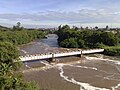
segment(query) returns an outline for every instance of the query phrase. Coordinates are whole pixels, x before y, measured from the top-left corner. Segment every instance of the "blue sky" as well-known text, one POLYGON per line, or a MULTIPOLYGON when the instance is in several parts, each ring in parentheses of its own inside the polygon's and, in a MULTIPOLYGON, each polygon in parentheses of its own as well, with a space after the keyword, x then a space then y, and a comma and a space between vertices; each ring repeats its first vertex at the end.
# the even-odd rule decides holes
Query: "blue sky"
POLYGON ((110 25, 116 27, 120 27, 119 22, 120 24, 120 0, 0 0, 0 23, 1 25, 10 26, 15 25, 18 21, 22 23, 23 26, 28 27, 52 27, 57 26, 61 24, 77 25, 78 26, 82 25, 85 26, 103 26, 110 25))

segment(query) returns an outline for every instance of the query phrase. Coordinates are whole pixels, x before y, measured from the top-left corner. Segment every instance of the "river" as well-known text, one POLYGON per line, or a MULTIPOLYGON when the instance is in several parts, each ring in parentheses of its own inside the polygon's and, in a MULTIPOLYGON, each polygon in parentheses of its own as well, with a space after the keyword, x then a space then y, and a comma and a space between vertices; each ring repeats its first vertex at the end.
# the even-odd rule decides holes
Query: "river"
MULTIPOLYGON (((84 55, 82 58, 78 57, 72 57, 58 58, 57 57, 56 62, 50 64, 46 61, 42 60, 31 62, 25 62, 23 67, 23 71, 24 77, 26 81, 36 81, 42 89, 47 90, 120 90, 120 58, 118 57, 111 57, 100 54, 93 54, 91 55, 84 55)), ((21 55, 38 54, 42 53, 55 52, 63 51, 69 49, 64 49, 59 47, 57 43, 57 36, 54 34, 49 34, 47 39, 38 40, 31 43, 27 45, 25 45, 20 48, 21 52, 21 55)))

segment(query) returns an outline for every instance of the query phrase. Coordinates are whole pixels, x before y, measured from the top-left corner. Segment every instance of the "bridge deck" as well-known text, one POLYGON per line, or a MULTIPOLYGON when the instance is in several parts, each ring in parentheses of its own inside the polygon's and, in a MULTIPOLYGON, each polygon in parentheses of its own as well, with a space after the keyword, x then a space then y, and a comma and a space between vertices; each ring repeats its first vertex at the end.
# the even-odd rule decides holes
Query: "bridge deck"
POLYGON ((95 53, 102 52, 105 50, 103 49, 91 49, 89 50, 85 50, 71 51, 62 52, 52 53, 44 54, 30 55, 24 56, 20 56, 21 61, 30 61, 44 59, 54 58, 61 57, 70 56, 77 55, 86 54, 95 53))

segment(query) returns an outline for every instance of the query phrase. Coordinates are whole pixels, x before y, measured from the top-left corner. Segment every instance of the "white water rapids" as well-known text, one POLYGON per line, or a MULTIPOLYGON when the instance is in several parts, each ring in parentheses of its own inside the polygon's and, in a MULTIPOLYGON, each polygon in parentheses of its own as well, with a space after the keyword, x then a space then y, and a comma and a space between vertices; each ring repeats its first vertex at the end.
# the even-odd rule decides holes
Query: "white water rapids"
MULTIPOLYGON (((108 73, 107 71, 101 70, 95 67, 81 66, 82 65, 68 64, 61 63, 57 64, 50 64, 46 62, 42 61, 40 61, 41 63, 45 65, 48 69, 53 68, 57 68, 60 72, 59 73, 60 77, 64 79, 66 81, 72 83, 76 85, 79 85, 80 86, 80 90, 120 90, 120 83, 118 83, 118 85, 110 87, 112 88, 110 89, 106 88, 102 88, 94 86, 90 85, 92 84, 86 83, 84 83, 76 80, 72 77, 71 79, 69 76, 63 75, 65 74, 64 67, 65 66, 73 67, 74 69, 74 67, 79 68, 92 70, 105 73, 107 74, 111 74, 108 76, 104 77, 104 79, 111 80, 115 80, 120 82, 120 80, 118 80, 114 78, 111 78, 115 75, 117 74, 115 73, 108 73)), ((114 67, 120 72, 120 68, 117 66, 120 66, 120 61, 113 60, 107 59, 98 58, 94 57, 90 57, 86 56, 86 59, 89 60, 101 60, 107 62, 111 62, 109 63, 113 64, 114 67)), ((118 74, 120 75, 120 73, 118 74)))
MULTIPOLYGON (((80 85, 80 90, 108 90, 110 89, 96 87, 92 86, 88 83, 84 83, 77 81, 73 78, 70 79, 68 76, 64 76, 64 72, 65 73, 63 68, 64 66, 64 64, 58 64, 58 68, 60 71, 60 75, 63 79, 67 81, 75 84, 80 85)), ((70 66, 83 68, 87 69, 98 70, 97 68, 91 67, 82 66, 68 65, 70 66)), ((110 62, 112 62, 118 65, 120 65, 120 61, 111 60, 107 59, 101 59, 103 60, 107 61, 106 60, 110 62)), ((116 90, 120 89, 120 83, 116 86, 111 87, 112 90, 116 90)), ((100 58, 90 57, 85 57, 90 60, 91 59, 92 60, 93 59, 97 59, 98 60, 99 59, 100 61, 100 58)), ((107 73, 106 71, 99 70, 102 72, 106 72, 107 73)), ((117 68, 120 72, 120 69, 116 67, 117 68)), ((111 77, 107 77, 108 79, 111 77)))

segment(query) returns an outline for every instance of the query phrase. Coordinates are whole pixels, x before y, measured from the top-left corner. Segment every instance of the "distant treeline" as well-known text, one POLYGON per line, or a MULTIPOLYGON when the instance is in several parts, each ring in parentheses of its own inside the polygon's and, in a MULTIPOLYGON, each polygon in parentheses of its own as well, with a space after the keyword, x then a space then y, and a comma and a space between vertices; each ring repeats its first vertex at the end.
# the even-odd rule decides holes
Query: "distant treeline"
POLYGON ((0 29, 0 41, 2 42, 6 41, 4 42, 9 42, 15 45, 20 45, 28 43, 36 39, 39 39, 45 37, 46 33, 46 32, 34 29, 31 30, 23 28, 22 26, 21 28, 19 21, 15 27, 14 25, 12 29, 11 27, 10 29, 6 27, 1 26, 0 29))
POLYGON ((45 33, 41 31, 35 30, 23 30, 19 31, 0 31, 0 41, 3 41, 1 42, 5 41, 13 43, 13 44, 18 45, 29 43, 31 41, 36 40, 34 39, 39 39, 45 37, 45 33))
POLYGON ((83 30, 69 29, 71 28, 67 25, 63 26, 59 26, 59 29, 57 33, 58 37, 58 43, 61 47, 70 48, 86 48, 84 49, 91 48, 102 48, 108 46, 116 46, 120 44, 120 32, 118 31, 112 32, 105 30, 106 31, 101 30, 103 31, 97 30, 83 30))

